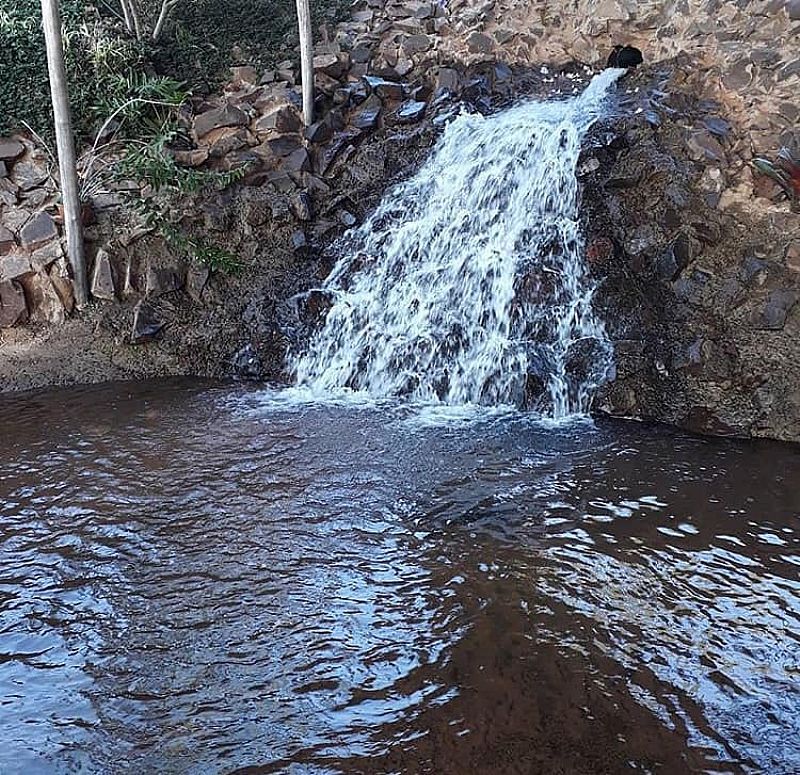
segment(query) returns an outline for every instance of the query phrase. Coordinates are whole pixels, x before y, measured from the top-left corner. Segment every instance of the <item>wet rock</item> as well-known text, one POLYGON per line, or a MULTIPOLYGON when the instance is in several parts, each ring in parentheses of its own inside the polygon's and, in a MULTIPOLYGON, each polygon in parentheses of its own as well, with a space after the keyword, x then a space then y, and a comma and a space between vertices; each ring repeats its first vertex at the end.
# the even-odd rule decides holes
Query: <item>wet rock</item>
POLYGON ((399 100, 403 98, 403 88, 401 84, 383 79, 370 76, 365 76, 363 80, 372 92, 382 99, 386 99, 399 100))
POLYGON ((165 325, 165 323, 159 319, 158 314, 154 306, 143 298, 134 309, 134 314, 130 338, 131 344, 142 344, 153 340, 160 335, 165 325))
POLYGON ((460 77, 457 71, 451 68, 439 68, 436 77, 436 91, 443 90, 453 94, 457 92, 460 84, 460 77))
POLYGON ((231 105, 226 105, 223 107, 210 110, 200 114, 194 120, 194 130, 197 137, 201 138, 208 134, 214 130, 224 127, 243 127, 248 125, 249 121, 248 116, 240 109, 231 105))
POLYGON ((233 357, 231 366, 234 376, 240 379, 257 381, 262 379, 264 371, 262 362, 255 348, 250 343, 237 352, 233 357))
POLYGON ((33 271, 29 256, 23 253, 17 252, 13 252, 4 256, 0 256, 0 282, 3 282, 18 278, 33 271))
POLYGON ((12 280, 0 281, 0 328, 7 328, 23 324, 28 320, 28 310, 23 288, 18 282, 12 280))
POLYGON ((296 196, 292 198, 291 204, 291 208, 298 220, 305 221, 310 221, 312 216, 311 199, 307 192, 299 192, 296 196))
POLYGON ((376 126, 382 110, 382 102, 377 96, 373 94, 363 103, 351 119, 352 125, 358 129, 365 129, 372 128, 376 126))
POLYGON ((45 243, 58 237, 58 231, 54 219, 47 212, 39 212, 20 230, 20 242, 23 248, 27 250, 33 250, 37 247, 45 243))
POLYGON ((307 239, 305 233, 301 230, 296 230, 291 237, 291 243, 293 251, 298 252, 304 250, 307 246, 307 239))
POLYGON ((105 248, 100 248, 95 258, 94 267, 92 275, 91 290, 92 296, 98 299, 112 301, 116 300, 116 288, 113 268, 110 256, 108 252, 105 248))
POLYGON ((12 161, 22 155, 25 149, 22 143, 15 139, 11 138, 0 138, 0 160, 4 160, 12 161))
POLYGON ((421 120, 427 107, 427 103, 419 101, 410 100, 403 103, 396 112, 396 116, 399 123, 413 123, 421 120))

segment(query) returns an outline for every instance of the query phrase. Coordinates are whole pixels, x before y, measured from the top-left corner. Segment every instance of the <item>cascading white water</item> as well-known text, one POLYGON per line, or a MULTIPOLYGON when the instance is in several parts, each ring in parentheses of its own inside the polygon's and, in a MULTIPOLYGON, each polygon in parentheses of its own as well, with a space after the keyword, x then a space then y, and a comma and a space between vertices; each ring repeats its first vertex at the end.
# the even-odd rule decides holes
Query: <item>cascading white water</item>
POLYGON ((533 406, 556 419, 588 410, 593 390, 606 378, 613 361, 604 327, 591 308, 593 289, 584 265, 576 170, 583 137, 601 112, 608 89, 623 71, 608 69, 597 75, 582 94, 569 100, 523 103, 490 117, 463 114, 449 124, 430 158, 413 178, 393 189, 369 218, 341 241, 341 258, 322 288, 333 300, 323 325, 293 364, 298 384, 321 394, 344 389, 364 391, 375 397, 402 396, 425 403, 533 406))

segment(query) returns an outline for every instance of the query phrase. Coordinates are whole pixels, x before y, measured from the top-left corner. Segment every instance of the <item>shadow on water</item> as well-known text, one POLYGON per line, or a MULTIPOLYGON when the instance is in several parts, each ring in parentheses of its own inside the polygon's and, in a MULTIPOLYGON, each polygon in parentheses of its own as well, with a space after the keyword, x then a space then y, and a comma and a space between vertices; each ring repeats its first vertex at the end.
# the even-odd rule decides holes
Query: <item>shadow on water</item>
POLYGON ((798 448, 783 445, 696 439, 663 429, 613 422, 545 429, 519 414, 460 424, 425 426, 400 407, 364 408, 282 403, 272 395, 236 386, 173 382, 88 388, 0 398, 0 772, 586 772, 660 771, 795 772, 800 768, 800 628, 798 448))

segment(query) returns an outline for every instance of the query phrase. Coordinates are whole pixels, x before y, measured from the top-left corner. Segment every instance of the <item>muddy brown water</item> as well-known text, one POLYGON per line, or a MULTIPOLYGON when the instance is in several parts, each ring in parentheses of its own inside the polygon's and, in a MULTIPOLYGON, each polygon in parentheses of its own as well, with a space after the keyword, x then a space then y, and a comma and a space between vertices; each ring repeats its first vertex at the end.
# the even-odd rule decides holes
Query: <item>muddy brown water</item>
POLYGON ((409 408, 291 405, 268 391, 196 382, 165 382, 38 392, 0 400, 0 773, 182 773, 408 773, 799 772, 800 764, 800 458, 798 447, 693 438, 663 428, 607 421, 550 429, 520 415, 441 425, 423 423, 409 408))

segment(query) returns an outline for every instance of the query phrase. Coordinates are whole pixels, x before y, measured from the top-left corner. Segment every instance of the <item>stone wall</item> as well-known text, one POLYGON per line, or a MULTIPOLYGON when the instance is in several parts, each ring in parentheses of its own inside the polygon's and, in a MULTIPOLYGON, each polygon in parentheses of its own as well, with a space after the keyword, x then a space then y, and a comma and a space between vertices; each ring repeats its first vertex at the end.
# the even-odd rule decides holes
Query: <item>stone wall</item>
POLYGON ((74 309, 49 158, 29 137, 0 140, 0 387, 20 387, 51 382, 187 373, 219 376, 243 361, 250 372, 279 378, 282 350, 300 329, 287 310, 287 299, 318 282, 326 271, 325 246, 362 217, 392 179, 414 167, 460 100, 489 111, 522 94, 556 97, 576 91, 605 61, 614 44, 633 44, 642 50, 646 64, 621 84, 620 118, 599 133, 582 169, 592 269, 601 285, 598 297, 617 347, 618 376, 601 397, 601 407, 612 413, 659 419, 703 431, 800 439, 800 319, 800 222, 789 154, 799 157, 800 7, 797 2, 696 2, 457 0, 446 2, 359 0, 349 20, 321 33, 314 62, 318 120, 306 130, 300 123, 298 76, 288 61, 269 73, 239 66, 223 92, 193 102, 182 115, 191 145, 173 152, 180 165, 221 171, 246 165, 245 180, 230 191, 183 203, 183 224, 225 242, 246 264, 242 276, 227 278, 173 257, 156 235, 143 231, 128 217, 117 191, 98 192, 86 210, 95 305, 79 314, 74 309), (69 352, 89 367, 72 372, 61 363, 69 352))

